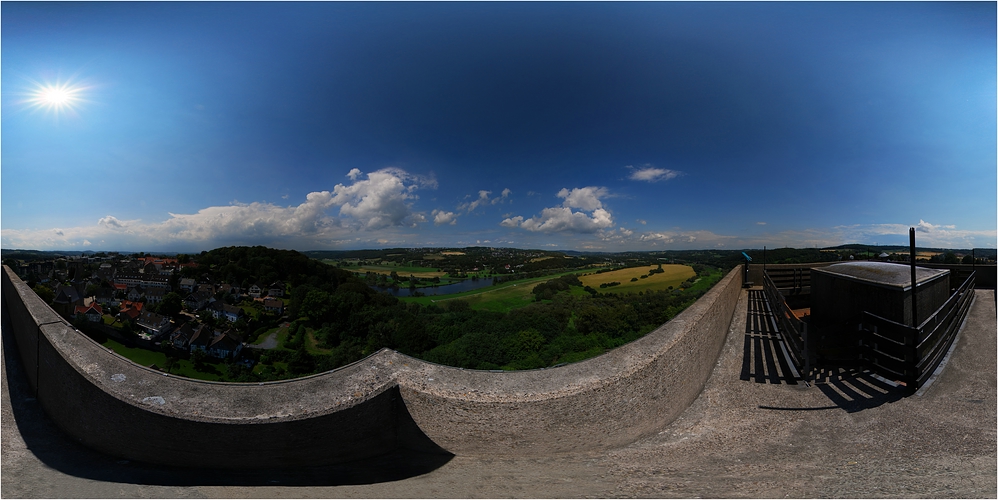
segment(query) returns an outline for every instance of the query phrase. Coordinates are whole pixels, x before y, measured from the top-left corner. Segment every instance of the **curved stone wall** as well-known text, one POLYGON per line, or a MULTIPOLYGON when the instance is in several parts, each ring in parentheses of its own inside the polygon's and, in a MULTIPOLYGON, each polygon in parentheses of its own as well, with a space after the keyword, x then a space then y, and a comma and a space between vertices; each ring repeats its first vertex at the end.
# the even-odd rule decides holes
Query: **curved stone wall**
POLYGON ((433 450, 435 444, 452 453, 533 455, 612 448, 648 435, 675 419, 696 398, 710 374, 725 338, 741 285, 741 273, 736 268, 706 295, 671 321, 643 338, 595 358, 557 368, 517 372, 485 372, 434 365, 387 349, 338 370, 301 379, 261 384, 213 383, 174 377, 136 365, 99 345, 62 320, 5 266, 2 280, 5 307, 29 381, 42 407, 58 426, 84 444, 113 455, 146 462, 185 466, 243 468, 330 464, 376 456, 400 447, 433 450))

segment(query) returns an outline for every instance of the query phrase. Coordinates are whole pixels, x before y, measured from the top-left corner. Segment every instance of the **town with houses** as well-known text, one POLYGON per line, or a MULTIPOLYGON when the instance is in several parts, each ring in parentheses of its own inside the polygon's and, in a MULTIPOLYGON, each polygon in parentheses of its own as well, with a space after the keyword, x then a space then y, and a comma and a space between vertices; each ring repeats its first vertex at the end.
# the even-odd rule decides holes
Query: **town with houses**
POLYGON ((205 282, 197 270, 197 264, 189 259, 140 255, 130 256, 113 253, 102 253, 28 262, 6 262, 26 282, 61 315, 79 327, 99 328, 108 333, 131 334, 151 344, 193 354, 199 350, 214 358, 230 361, 238 360, 245 345, 247 313, 239 304, 248 302, 264 314, 279 317, 284 314, 286 287, 282 282, 249 284, 245 289, 239 284, 205 282))

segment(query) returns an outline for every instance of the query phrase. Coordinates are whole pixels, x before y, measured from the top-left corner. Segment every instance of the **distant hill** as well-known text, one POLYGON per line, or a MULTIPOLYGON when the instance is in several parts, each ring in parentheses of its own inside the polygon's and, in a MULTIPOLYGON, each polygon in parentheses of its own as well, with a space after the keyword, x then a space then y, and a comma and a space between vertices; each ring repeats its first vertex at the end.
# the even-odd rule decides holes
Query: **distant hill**
MULTIPOLYGON (((907 253, 910 247, 906 245, 867 245, 854 243, 824 248, 821 250, 850 251, 857 251, 859 252, 872 251, 892 253, 907 253)), ((962 255, 966 255, 972 252, 978 257, 991 257, 998 256, 998 249, 990 248, 959 249, 945 248, 922 247, 916 245, 916 251, 945 253, 950 252, 962 255)))
POLYGON ((19 249, 0 249, 0 253, 3 259, 15 259, 27 261, 55 259, 60 257, 75 256, 82 255, 82 252, 46 251, 19 249))

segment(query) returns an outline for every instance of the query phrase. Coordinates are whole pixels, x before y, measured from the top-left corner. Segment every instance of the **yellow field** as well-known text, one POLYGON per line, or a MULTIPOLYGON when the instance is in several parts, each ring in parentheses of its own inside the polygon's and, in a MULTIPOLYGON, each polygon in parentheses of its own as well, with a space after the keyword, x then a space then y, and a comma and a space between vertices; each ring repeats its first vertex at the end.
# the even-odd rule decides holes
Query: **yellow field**
POLYGON ((666 289, 670 286, 678 289, 682 282, 696 274, 690 266, 674 264, 661 265, 664 272, 650 275, 642 280, 639 276, 646 275, 651 269, 657 269, 657 266, 629 268, 598 274, 594 273, 579 277, 584 286, 589 286, 601 292, 633 292, 666 289), (599 289, 600 283, 621 282, 616 286, 599 289), (638 281, 631 281, 632 278, 639 278, 638 281))
POLYGON ((554 258, 551 256, 546 256, 544 257, 540 257, 531 259, 530 262, 539 262, 545 260, 554 258))
POLYGON ((441 255, 447 256, 452 255, 456 256, 465 255, 465 253, 464 252, 454 251, 448 251, 444 252, 441 252, 441 255))

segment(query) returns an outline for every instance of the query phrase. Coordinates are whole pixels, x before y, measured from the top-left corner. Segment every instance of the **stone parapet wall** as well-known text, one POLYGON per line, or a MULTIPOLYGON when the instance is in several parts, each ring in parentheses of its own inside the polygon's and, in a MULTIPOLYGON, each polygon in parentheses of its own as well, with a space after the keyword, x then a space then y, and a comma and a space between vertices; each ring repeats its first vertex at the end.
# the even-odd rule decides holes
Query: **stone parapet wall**
POLYGON ((532 455, 605 449, 625 445, 670 423, 697 397, 710 374, 725 339, 741 285, 741 269, 735 269, 702 298, 672 320, 643 338, 595 358, 556 368, 518 372, 485 372, 434 365, 387 349, 331 372, 293 380, 259 384, 214 383, 175 377, 137 365, 117 355, 75 330, 46 305, 5 266, 2 281, 4 304, 27 375, 41 405, 57 425, 78 441, 112 455, 153 463, 184 466, 246 468, 330 464, 371 457, 402 447, 465 454, 513 454, 532 455))
POLYGON ((495 454, 538 455, 619 447, 656 432, 679 416, 698 396, 711 372, 724 342, 741 286, 741 271, 736 269, 699 300, 672 320, 642 338, 600 356, 558 368, 502 373, 465 370, 432 364, 400 355, 409 369, 399 373, 398 379, 403 399, 414 419, 427 436, 445 449, 458 454, 490 453, 495 454))

